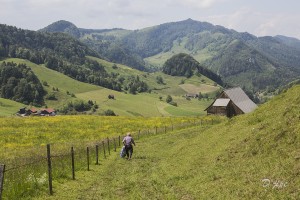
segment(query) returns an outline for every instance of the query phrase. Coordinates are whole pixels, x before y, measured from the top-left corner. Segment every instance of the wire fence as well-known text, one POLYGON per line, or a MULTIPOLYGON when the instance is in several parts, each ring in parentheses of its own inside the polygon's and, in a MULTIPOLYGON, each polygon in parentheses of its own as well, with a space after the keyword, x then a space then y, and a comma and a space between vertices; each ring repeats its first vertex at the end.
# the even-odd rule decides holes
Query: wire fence
MULTIPOLYGON (((39 194, 47 192, 51 195, 53 195, 53 181, 76 180, 76 172, 84 170, 90 170, 90 165, 100 165, 113 151, 116 152, 122 144, 123 135, 118 135, 120 136, 109 138, 103 138, 98 141, 94 141, 82 143, 62 143, 48 144, 44 147, 33 148, 30 157, 17 157, 2 164, 0 164, 0 200, 5 199, 21 199, 39 195, 39 194)), ((221 121, 210 119, 212 120, 204 120, 188 122, 169 126, 155 127, 151 129, 141 130, 130 132, 136 141, 143 137, 148 137, 152 135, 159 134, 168 133, 173 131, 195 126, 213 125, 221 121)))

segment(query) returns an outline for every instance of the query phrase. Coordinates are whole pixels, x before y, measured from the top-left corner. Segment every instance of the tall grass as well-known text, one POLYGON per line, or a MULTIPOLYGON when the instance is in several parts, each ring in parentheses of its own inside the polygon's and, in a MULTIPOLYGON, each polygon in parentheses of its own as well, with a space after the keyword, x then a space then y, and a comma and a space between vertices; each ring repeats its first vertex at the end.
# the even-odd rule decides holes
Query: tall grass
POLYGON ((25 118, 0 118, 3 128, 0 133, 3 140, 1 140, 1 163, 6 164, 4 198, 11 199, 29 199, 41 193, 47 192, 48 178, 47 171, 46 148, 46 143, 51 143, 51 157, 53 169, 53 178, 56 183, 63 183, 67 180, 72 180, 71 157, 71 147, 74 147, 75 153, 75 171, 87 170, 87 155, 86 148, 89 147, 91 165, 96 164, 96 145, 98 145, 99 161, 101 165, 108 154, 113 152, 115 147, 118 148, 120 144, 119 135, 121 139, 126 132, 132 132, 135 137, 140 137, 139 134, 146 135, 154 134, 157 132, 171 131, 173 129, 180 129, 189 126, 199 125, 200 120, 210 122, 211 118, 197 118, 193 117, 187 118, 145 118, 137 117, 133 118, 119 117, 76 116, 75 116, 59 116, 61 117, 37 118, 39 117, 25 118), (110 138, 110 152, 109 150, 106 138, 110 138), (104 149, 106 153, 104 156, 104 149))
POLYGON ((220 124, 209 127, 194 127, 169 134, 157 135, 150 138, 141 138, 134 149, 134 155, 132 161, 122 160, 116 155, 111 157, 100 167, 93 167, 91 172, 81 172, 77 175, 81 177, 77 181, 59 185, 60 189, 55 196, 42 195, 37 199, 147 199, 235 199, 285 199, 298 200, 300 196, 300 180, 299 176, 300 168, 299 162, 300 152, 300 122, 300 86, 296 86, 265 104, 252 113, 227 120, 220 124))

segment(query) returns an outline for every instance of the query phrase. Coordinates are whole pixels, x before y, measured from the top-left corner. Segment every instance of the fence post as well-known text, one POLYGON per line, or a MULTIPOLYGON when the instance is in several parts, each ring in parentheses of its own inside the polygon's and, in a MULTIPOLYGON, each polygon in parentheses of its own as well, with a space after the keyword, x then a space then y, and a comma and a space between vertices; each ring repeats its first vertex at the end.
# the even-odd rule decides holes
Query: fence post
POLYGON ((107 143, 108 149, 108 153, 110 156, 110 144, 108 136, 107 139, 107 143))
POLYGON ((2 195, 3 189, 4 179, 5 165, 2 165, 1 163, 0 168, 0 200, 2 199, 2 195))
POLYGON ((104 154, 104 158, 106 158, 105 145, 104 141, 102 141, 103 149, 104 154))
POLYGON ((49 187, 49 191, 50 195, 53 195, 53 191, 52 180, 52 168, 51 157, 50 144, 47 144, 47 155, 48 171, 48 175, 49 187))
POLYGON ((74 149, 75 148, 71 147, 71 153, 72 167, 72 179, 75 180, 75 169, 74 154, 74 149))
POLYGON ((114 152, 116 152, 116 142, 115 138, 113 138, 114 144, 114 152))
POLYGON ((99 154, 98 156, 99 151, 98 148, 99 150, 98 144, 96 144, 96 165, 100 164, 99 163, 99 154))
POLYGON ((87 147, 87 170, 89 171, 90 170, 89 166, 90 162, 89 155, 89 147, 87 147))

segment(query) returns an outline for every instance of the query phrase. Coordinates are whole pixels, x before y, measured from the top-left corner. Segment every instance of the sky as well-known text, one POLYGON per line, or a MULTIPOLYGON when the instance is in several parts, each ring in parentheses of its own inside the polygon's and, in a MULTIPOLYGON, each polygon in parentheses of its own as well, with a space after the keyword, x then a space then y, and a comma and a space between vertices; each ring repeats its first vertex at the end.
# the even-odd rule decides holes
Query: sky
POLYGON ((190 18, 194 20, 211 23, 215 25, 220 25, 241 32, 247 32, 257 36, 267 36, 283 35, 293 37, 300 39, 300 0, 0 0, 0 24, 5 24, 31 30, 38 30, 58 20, 66 20, 74 23, 77 27, 84 28, 100 29, 119 28, 134 30, 144 28, 169 22, 181 21, 190 18))

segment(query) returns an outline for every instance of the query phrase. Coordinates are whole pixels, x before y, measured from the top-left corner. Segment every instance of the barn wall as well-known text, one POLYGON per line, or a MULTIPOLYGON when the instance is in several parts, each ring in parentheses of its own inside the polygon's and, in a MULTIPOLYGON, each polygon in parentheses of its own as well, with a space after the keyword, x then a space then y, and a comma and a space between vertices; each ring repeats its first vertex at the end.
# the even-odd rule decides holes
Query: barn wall
POLYGON ((225 115, 226 117, 227 113, 226 107, 216 107, 212 106, 208 109, 207 110, 207 114, 221 115, 225 115))

